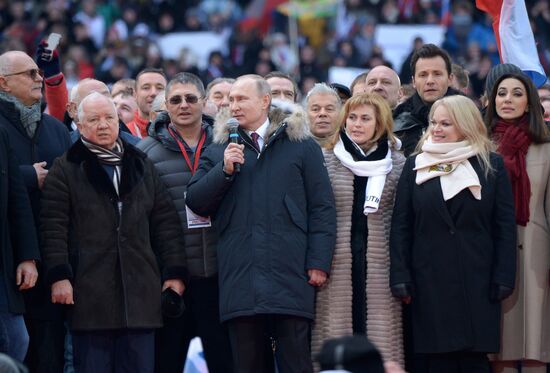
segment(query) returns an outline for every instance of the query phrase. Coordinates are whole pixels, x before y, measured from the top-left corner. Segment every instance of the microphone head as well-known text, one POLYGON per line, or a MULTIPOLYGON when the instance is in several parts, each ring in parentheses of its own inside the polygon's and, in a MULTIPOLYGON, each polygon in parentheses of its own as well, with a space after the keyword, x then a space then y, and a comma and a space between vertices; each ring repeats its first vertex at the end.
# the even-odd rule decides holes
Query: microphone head
POLYGON ((226 123, 227 127, 229 127, 230 130, 237 130, 239 126, 239 124, 238 120, 234 118, 230 118, 226 123))

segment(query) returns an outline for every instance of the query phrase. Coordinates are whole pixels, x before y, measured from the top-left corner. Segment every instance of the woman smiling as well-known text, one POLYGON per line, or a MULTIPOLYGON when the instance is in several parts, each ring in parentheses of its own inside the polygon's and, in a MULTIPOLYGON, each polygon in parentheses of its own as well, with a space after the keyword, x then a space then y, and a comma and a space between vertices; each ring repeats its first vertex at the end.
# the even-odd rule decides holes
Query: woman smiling
POLYGON ((500 301, 512 293, 515 276, 515 230, 512 191, 501 157, 491 152, 492 146, 477 107, 471 100, 463 96, 449 96, 434 102, 429 115, 430 124, 419 144, 419 153, 407 159, 397 189, 390 240, 391 264, 391 288, 394 295, 411 304, 414 352, 421 355, 425 365, 414 372, 453 373, 489 372, 487 353, 499 351, 500 301))
POLYGON ((345 104, 340 115, 340 128, 323 151, 335 197, 337 216, 337 240, 332 265, 331 275, 326 286, 318 291, 315 322, 312 334, 312 353, 316 353, 325 339, 351 334, 366 334, 381 352, 385 360, 392 360, 402 364, 404 359, 403 350, 400 301, 392 296, 389 286, 389 254, 388 239, 396 186, 405 158, 399 153, 400 141, 393 136, 391 109, 379 94, 362 94, 350 98, 345 104))

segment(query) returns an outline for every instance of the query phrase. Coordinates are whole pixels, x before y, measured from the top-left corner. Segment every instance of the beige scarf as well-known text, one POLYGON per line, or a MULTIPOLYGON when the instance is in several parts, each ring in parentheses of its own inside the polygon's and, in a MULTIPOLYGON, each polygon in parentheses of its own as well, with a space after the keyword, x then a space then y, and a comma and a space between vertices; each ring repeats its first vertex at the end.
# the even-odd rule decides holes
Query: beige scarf
POLYGON ((464 189, 468 188, 476 200, 481 200, 481 185, 477 174, 467 159, 477 154, 468 141, 455 142, 449 143, 433 143, 430 136, 422 146, 422 153, 417 155, 414 170, 417 170, 416 180, 416 184, 420 185, 425 182, 435 177, 439 177, 444 199, 446 201, 452 198, 464 189))

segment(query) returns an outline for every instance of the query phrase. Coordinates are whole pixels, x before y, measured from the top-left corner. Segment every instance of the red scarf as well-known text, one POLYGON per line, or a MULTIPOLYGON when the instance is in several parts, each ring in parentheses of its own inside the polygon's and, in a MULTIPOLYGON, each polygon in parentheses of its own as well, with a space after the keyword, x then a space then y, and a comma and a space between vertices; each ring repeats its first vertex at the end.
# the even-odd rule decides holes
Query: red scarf
POLYGON ((516 219, 518 225, 525 226, 529 220, 529 204, 531 193, 530 182, 526 167, 526 156, 531 140, 528 130, 529 116, 526 114, 521 117, 517 123, 511 123, 500 120, 498 120, 493 130, 493 138, 496 142, 498 146, 497 151, 503 156, 505 168, 507 169, 511 182, 514 196, 516 219))

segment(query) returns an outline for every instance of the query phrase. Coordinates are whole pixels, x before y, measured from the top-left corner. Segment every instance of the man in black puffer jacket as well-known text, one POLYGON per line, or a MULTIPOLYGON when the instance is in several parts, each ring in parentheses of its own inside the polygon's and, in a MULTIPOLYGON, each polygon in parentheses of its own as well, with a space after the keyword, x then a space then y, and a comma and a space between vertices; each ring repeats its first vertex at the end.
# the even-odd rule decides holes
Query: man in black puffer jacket
POLYGON ((394 132, 400 138, 405 156, 409 156, 414 151, 419 140, 422 136, 429 124, 428 119, 429 112, 433 103, 439 99, 445 96, 455 95, 460 93, 450 87, 452 74, 452 69, 451 60, 446 51, 432 44, 426 44, 414 52, 411 62, 412 79, 416 92, 408 99, 396 108, 393 113, 394 123, 394 132))
POLYGON ((178 211, 183 228, 188 269, 191 277, 189 287, 184 296, 187 309, 180 317, 164 317, 164 327, 156 332, 156 372, 163 373, 182 372, 190 340, 197 335, 201 338, 209 371, 214 373, 219 372, 231 372, 231 355, 228 337, 219 320, 217 262, 216 249, 217 235, 208 223, 201 224, 201 219, 192 221, 185 204, 185 196, 187 185, 198 166, 199 156, 212 141, 212 126, 206 122, 203 113, 205 102, 205 89, 199 78, 189 73, 179 73, 166 86, 166 100, 167 112, 160 113, 150 126, 147 137, 138 144, 138 148, 144 151, 152 161, 165 184, 178 211))

